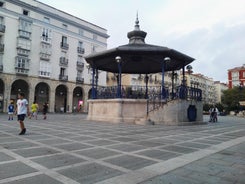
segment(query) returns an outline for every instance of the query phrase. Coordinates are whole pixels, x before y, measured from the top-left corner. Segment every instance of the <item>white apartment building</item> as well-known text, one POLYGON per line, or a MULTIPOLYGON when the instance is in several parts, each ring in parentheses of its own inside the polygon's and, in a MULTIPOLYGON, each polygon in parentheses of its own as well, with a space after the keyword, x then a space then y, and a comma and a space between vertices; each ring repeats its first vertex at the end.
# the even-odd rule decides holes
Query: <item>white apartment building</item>
MULTIPOLYGON (((30 104, 36 100, 40 107, 44 102, 48 102, 49 106, 49 112, 71 112, 82 106, 82 111, 87 111, 87 100, 90 96, 91 84, 91 75, 89 70, 86 66, 85 55, 104 50, 107 48, 107 30, 98 26, 47 5, 35 0, 0 0, 0 112, 6 112, 10 100, 16 101, 18 92, 24 92, 30 104)), ((106 72, 99 72, 98 85, 106 86, 106 72)))
POLYGON ((186 82, 187 86, 191 87, 195 87, 201 89, 202 91, 202 98, 203 104, 215 104, 216 102, 217 95, 216 94, 215 87, 213 79, 205 76, 201 74, 197 74, 191 73, 190 74, 186 72, 185 76, 186 80, 186 82))
POLYGON ((223 94, 223 90, 224 91, 228 89, 228 85, 219 81, 216 81, 214 82, 216 94, 216 98, 215 101, 216 99, 215 103, 221 103, 221 98, 223 94))

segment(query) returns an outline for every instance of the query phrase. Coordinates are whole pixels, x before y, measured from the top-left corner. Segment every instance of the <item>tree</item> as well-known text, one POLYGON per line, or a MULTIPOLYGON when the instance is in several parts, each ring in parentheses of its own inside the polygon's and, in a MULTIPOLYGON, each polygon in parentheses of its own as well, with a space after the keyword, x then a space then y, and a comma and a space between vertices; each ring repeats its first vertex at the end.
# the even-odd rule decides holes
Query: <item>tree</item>
POLYGON ((234 88, 223 91, 222 100, 222 104, 224 104, 226 112, 227 111, 239 111, 240 107, 239 101, 244 101, 245 99, 245 91, 244 87, 240 87, 242 86, 238 87, 234 87, 234 88))
POLYGON ((206 104, 206 102, 203 106, 203 111, 205 112, 209 112, 209 108, 210 109, 212 105, 210 104, 206 104))

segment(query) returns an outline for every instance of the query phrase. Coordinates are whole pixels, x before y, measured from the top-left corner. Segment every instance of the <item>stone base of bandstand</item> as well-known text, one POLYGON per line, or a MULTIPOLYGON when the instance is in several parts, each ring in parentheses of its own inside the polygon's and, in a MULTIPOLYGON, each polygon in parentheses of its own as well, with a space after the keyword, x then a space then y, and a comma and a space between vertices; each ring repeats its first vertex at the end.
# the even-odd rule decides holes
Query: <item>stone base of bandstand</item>
POLYGON ((158 109, 149 113, 148 118, 149 121, 153 122, 153 124, 175 125, 185 125, 206 124, 203 120, 203 106, 202 102, 183 100, 174 100, 165 104, 158 109), (194 121, 189 121, 188 114, 188 109, 189 105, 195 105, 196 109, 196 120, 194 121))
POLYGON ((176 100, 166 103, 162 106, 155 110, 151 112, 147 115, 147 99, 95 99, 93 100, 88 100, 89 107, 87 119, 94 121, 98 121, 114 123, 119 123, 142 124, 153 124, 176 125, 181 125, 198 124, 203 123, 203 119, 202 110, 203 107, 202 102, 193 102, 185 100, 176 100), (189 122, 187 111, 189 105, 195 105, 197 110, 197 116, 196 121, 189 122))
POLYGON ((146 100, 144 99, 97 99, 95 100, 88 100, 89 107, 88 114, 88 120, 100 121, 116 123, 136 123, 134 122, 141 118, 146 117, 146 100))

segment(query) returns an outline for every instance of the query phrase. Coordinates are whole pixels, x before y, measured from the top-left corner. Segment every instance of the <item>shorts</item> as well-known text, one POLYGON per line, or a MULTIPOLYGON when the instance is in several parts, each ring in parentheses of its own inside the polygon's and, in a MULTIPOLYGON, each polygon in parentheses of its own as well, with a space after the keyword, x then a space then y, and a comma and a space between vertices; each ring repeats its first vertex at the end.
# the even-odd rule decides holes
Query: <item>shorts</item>
POLYGON ((20 114, 17 116, 17 120, 20 121, 24 121, 26 114, 20 114))
POLYGON ((9 115, 13 115, 15 113, 13 112, 8 112, 9 115))

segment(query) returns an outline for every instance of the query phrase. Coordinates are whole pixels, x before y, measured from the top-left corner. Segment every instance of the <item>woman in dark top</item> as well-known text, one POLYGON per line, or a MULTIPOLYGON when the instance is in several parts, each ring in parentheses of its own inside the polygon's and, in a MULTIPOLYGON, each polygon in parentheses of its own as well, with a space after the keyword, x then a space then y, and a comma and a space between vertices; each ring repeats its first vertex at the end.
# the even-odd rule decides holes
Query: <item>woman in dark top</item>
POLYGON ((45 102, 43 106, 43 119, 46 119, 47 118, 47 114, 46 116, 48 109, 48 104, 45 102))

